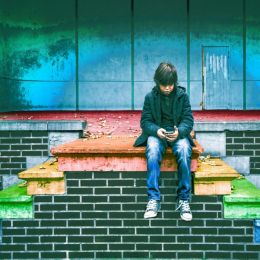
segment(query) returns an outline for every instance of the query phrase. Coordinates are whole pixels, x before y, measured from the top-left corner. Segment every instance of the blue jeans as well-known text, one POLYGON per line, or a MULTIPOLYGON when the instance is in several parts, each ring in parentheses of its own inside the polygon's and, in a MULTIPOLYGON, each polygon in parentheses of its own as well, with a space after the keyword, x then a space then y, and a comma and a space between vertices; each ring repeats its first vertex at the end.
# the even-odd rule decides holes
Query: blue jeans
POLYGON ((191 182, 191 173, 190 169, 192 148, 188 139, 186 138, 177 140, 176 142, 170 143, 157 137, 150 136, 147 141, 146 153, 147 163, 147 188, 148 198, 151 199, 160 200, 160 191, 159 186, 160 172, 160 168, 161 162, 167 146, 170 146, 174 155, 176 156, 178 168, 178 180, 177 199, 186 200, 190 200, 191 182))

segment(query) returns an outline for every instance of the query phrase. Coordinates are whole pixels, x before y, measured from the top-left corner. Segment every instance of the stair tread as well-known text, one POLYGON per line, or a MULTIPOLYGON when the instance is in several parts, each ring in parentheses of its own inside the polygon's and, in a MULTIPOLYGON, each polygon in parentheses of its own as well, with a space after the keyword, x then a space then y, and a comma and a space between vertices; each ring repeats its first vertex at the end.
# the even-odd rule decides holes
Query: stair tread
POLYGON ((14 202, 16 203, 31 202, 32 200, 32 196, 28 195, 27 196, 27 191, 26 187, 19 187, 19 183, 15 185, 11 186, 1 191, 0 192, 0 203, 14 202))
POLYGON ((224 201, 227 202, 259 202, 260 204, 260 189, 259 189, 253 184, 251 182, 244 178, 240 178, 232 181, 232 193, 229 195, 224 196, 224 201))

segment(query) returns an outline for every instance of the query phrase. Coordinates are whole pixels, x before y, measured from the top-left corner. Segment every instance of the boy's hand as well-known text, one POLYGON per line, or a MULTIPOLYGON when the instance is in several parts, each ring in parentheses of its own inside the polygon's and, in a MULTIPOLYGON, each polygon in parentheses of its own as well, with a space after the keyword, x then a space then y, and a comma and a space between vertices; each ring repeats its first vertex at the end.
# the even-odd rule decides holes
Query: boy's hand
POLYGON ((159 138, 164 139, 166 138, 165 134, 166 130, 162 128, 160 128, 159 130, 158 128, 157 134, 159 138))
POLYGON ((175 131, 171 134, 169 134, 165 135, 167 141, 172 142, 173 142, 177 139, 179 134, 178 129, 175 125, 174 129, 175 131))

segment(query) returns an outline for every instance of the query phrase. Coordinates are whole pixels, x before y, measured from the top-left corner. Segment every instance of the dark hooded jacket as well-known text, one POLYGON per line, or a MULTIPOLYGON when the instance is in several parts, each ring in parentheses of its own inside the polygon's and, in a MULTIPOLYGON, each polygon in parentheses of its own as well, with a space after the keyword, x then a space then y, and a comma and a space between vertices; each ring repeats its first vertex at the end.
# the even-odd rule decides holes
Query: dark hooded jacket
MULTIPOLYGON (((146 145, 147 140, 149 136, 157 136, 157 132, 160 128, 162 117, 161 113, 160 96, 160 91, 159 87, 155 86, 145 97, 145 99, 141 118, 141 122, 142 134, 135 140, 134 146, 142 146, 146 145)), ((189 133, 192 131, 194 122, 188 95, 186 93, 184 87, 178 86, 172 91, 175 91, 173 99, 173 121, 175 126, 177 126, 179 133, 178 139, 188 138, 192 146, 195 146, 189 133)))

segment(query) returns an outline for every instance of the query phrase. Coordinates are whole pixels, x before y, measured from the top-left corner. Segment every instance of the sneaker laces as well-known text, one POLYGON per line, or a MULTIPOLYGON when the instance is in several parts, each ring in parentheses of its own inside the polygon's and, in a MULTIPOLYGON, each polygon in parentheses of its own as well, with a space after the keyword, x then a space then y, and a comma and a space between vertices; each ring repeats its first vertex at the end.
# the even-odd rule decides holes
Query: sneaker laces
POLYGON ((178 207, 175 209, 178 210, 181 208, 181 211, 184 212, 190 212, 191 210, 190 209, 189 202, 188 201, 180 200, 179 203, 178 207))
POLYGON ((152 199, 153 200, 149 200, 148 205, 147 203, 146 211, 155 210, 157 209, 157 201, 152 199))

